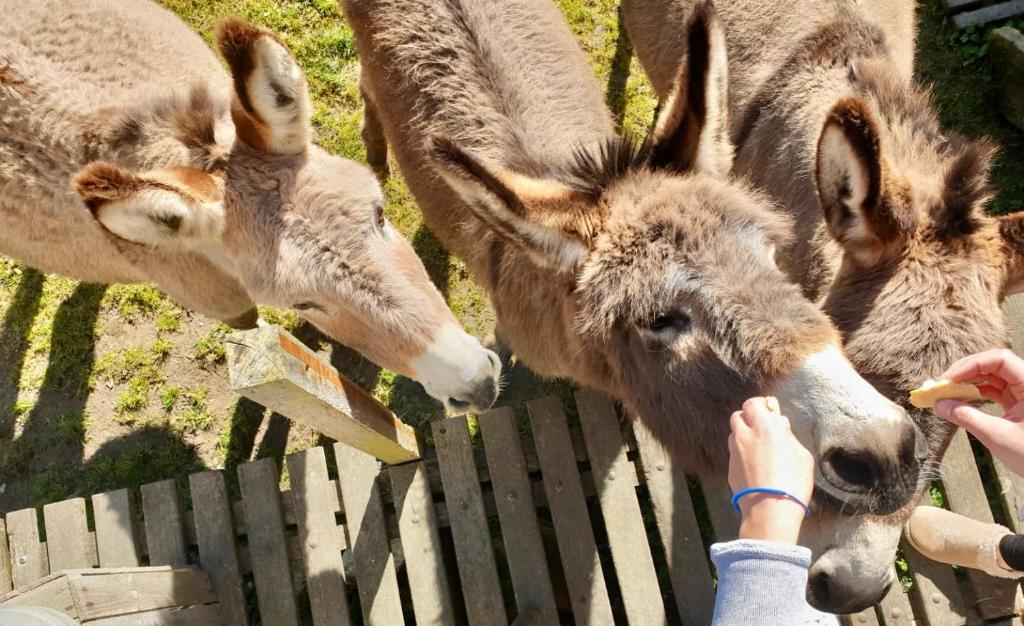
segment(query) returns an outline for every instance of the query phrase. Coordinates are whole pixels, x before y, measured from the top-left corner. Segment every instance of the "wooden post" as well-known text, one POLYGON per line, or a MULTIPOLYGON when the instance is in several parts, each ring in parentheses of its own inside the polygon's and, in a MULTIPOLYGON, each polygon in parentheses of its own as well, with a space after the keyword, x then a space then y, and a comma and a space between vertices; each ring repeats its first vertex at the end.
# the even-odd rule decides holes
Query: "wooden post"
POLYGON ((390 464, 412 461, 421 458, 420 442, 414 430, 402 422, 388 409, 376 401, 371 395, 343 376, 295 338, 279 327, 267 326, 231 334, 225 340, 231 386, 236 392, 289 418, 298 421, 331 438, 362 451, 390 464))

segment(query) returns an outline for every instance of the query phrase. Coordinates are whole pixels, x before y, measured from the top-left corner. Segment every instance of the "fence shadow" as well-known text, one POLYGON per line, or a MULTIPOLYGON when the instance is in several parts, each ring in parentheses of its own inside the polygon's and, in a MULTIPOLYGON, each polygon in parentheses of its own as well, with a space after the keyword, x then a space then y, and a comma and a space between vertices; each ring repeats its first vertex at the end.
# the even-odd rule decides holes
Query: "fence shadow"
POLYGON ((630 74, 633 51, 626 29, 621 7, 617 10, 618 35, 614 54, 611 65, 606 91, 606 102, 613 115, 617 125, 621 127, 623 123, 628 100, 627 85, 630 74))
MULTIPOLYGON (((29 334, 40 307, 45 276, 38 271, 26 269, 23 274, 12 299, 5 313, 0 330, 0 441, 12 439, 15 425, 15 408, 19 394, 21 373, 29 346, 29 334)), ((4 455, 0 454, 0 469, 5 468, 4 455)))

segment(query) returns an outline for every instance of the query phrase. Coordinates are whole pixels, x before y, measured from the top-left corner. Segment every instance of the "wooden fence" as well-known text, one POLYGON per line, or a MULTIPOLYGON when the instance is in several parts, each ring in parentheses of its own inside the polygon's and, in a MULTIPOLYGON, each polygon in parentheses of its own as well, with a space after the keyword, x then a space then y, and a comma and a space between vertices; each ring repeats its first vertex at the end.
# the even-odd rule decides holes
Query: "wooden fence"
MULTIPOLYGON (((335 471, 324 448, 313 448, 285 458, 291 488, 279 490, 279 467, 269 458, 238 467, 241 501, 231 502, 222 471, 190 475, 186 495, 173 479, 142 486, 140 495, 122 490, 47 505, 8 513, 0 527, 0 594, 61 569, 197 564, 208 574, 228 624, 382 624, 555 624, 708 624, 713 607, 713 580, 698 522, 705 509, 718 536, 733 536, 737 524, 724 482, 690 492, 686 478, 644 431, 621 422, 611 401, 587 391, 576 394, 582 428, 570 428, 558 400, 532 401, 522 424, 504 407, 478 417, 480 445, 475 445, 465 417, 434 423, 435 453, 420 461, 381 468, 374 458, 338 443, 333 447, 335 471)), ((854 624, 1016 624, 1017 585, 927 562, 904 546, 913 586, 906 594, 898 584, 879 607, 850 618, 854 624)), ((968 439, 960 434, 946 459, 944 487, 950 508, 978 518, 992 518, 968 439)), ((1003 489, 999 513, 1021 531, 1018 511, 1024 503, 1023 483, 995 464, 1003 489)))

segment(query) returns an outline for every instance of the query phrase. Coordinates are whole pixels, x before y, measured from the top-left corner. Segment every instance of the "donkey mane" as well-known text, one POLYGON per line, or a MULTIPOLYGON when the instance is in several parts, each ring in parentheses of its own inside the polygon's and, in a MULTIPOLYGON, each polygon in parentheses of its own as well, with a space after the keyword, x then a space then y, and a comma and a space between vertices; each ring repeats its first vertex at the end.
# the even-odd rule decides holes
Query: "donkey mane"
POLYGON ((596 197, 630 173, 651 170, 651 158, 653 154, 653 140, 650 134, 642 137, 629 133, 623 135, 607 137, 595 146, 590 147, 579 145, 574 148, 571 161, 558 172, 558 177, 579 191, 596 197))

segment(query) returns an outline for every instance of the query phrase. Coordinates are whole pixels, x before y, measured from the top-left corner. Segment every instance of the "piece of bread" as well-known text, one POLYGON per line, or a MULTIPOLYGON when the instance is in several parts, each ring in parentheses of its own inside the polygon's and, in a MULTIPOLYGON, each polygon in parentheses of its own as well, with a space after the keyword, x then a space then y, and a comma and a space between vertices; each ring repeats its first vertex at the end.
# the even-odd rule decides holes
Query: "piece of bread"
POLYGON ((968 383, 958 383, 947 380, 933 380, 929 379, 923 383, 921 387, 910 392, 910 403, 915 407, 924 409, 933 408, 936 402, 947 399, 964 401, 983 400, 982 396, 976 386, 968 383))

